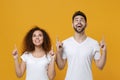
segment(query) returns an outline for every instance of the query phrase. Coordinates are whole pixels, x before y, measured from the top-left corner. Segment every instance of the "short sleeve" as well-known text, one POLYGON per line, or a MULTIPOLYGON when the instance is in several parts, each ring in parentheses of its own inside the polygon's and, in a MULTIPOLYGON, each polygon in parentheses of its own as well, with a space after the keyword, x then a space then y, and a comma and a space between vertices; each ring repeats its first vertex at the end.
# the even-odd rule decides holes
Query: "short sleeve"
POLYGON ((21 57, 21 58, 25 63, 27 60, 27 52, 23 53, 23 55, 21 57))
POLYGON ((96 60, 100 59, 101 54, 100 53, 100 47, 98 43, 96 43, 94 47, 94 59, 96 60))
POLYGON ((48 52, 47 57, 47 58, 50 64, 51 59, 51 56, 48 52))
POLYGON ((62 57, 64 59, 68 58, 67 57, 65 52, 63 52, 62 57))
POLYGON ((63 43, 63 51, 62 58, 65 59, 67 58, 65 45, 63 43))

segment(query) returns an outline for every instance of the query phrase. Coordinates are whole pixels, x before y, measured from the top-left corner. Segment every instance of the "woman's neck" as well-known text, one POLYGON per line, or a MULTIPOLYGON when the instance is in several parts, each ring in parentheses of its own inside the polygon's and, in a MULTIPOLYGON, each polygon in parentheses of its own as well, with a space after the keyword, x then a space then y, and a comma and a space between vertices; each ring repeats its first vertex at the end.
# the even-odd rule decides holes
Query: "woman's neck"
POLYGON ((35 47, 35 49, 32 53, 33 56, 39 58, 45 55, 45 52, 41 46, 41 48, 39 47, 35 47))
POLYGON ((35 50, 33 52, 36 54, 40 53, 44 53, 45 52, 42 47, 35 47, 35 50))

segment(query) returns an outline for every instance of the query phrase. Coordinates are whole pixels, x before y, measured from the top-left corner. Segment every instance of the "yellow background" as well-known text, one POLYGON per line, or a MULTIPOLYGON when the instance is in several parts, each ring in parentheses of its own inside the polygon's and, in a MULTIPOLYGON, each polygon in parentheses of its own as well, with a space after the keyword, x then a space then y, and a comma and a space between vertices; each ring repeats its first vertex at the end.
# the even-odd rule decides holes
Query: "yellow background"
MULTIPOLYGON (((19 51, 20 53, 21 51, 22 41, 24 36, 29 29, 31 29, 32 26, 37 25, 44 29, 50 34, 54 48, 55 50, 55 46, 56 36, 59 36, 59 39, 62 40, 66 39, 68 37, 73 35, 73 32, 71 18, 73 14, 76 10, 80 10, 84 12, 87 16, 88 20, 88 25, 86 30, 87 34, 88 35, 99 41, 100 41, 104 34, 105 38, 108 48, 107 62, 106 65, 102 71, 98 70, 93 61, 93 68, 92 66, 94 80, 120 80, 120 49, 119 51, 120 45, 120 0, 0 0, 0 80, 25 80, 25 74, 22 78, 18 79, 15 74, 13 57, 12 57, 11 53, 14 48, 14 44, 16 44, 19 51)), ((64 80, 66 68, 65 69, 61 71, 56 68, 56 75, 55 80, 64 80)))

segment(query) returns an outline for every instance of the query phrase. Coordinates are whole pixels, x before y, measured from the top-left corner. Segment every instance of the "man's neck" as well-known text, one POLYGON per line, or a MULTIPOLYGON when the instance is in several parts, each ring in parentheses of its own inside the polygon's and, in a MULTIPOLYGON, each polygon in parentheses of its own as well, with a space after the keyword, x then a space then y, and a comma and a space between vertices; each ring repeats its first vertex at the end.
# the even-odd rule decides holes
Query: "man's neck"
POLYGON ((74 39, 79 43, 83 42, 87 37, 87 35, 83 32, 81 33, 75 33, 74 35, 74 39))

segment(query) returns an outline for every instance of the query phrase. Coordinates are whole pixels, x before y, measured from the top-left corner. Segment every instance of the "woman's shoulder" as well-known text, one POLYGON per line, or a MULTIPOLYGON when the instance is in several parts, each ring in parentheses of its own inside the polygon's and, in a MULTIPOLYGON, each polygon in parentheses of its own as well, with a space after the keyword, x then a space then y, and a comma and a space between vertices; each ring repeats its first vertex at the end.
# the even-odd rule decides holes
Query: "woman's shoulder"
POLYGON ((28 56, 32 53, 30 52, 27 51, 23 52, 22 56, 28 56))

